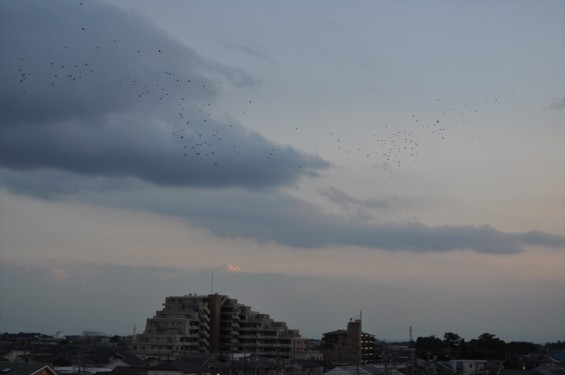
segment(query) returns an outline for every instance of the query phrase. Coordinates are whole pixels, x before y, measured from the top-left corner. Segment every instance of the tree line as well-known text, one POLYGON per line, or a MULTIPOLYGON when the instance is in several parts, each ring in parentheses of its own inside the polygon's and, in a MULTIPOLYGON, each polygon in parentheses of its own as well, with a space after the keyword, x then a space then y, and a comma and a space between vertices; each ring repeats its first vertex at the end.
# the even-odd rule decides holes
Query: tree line
MULTIPOLYGON (((411 343, 415 349, 416 356, 422 359, 430 360, 435 359, 444 361, 454 359, 466 359, 499 360, 505 361, 505 367, 510 368, 520 368, 524 367, 523 357, 530 356, 533 362, 542 354, 548 351, 565 350, 565 342, 548 343, 544 345, 535 344, 531 342, 519 341, 506 342, 493 334, 487 333, 483 333, 477 338, 466 341, 456 333, 447 332, 443 335, 443 339, 434 335, 425 337, 418 337, 416 341, 411 343)), ((536 364, 532 362, 531 367, 536 364)))

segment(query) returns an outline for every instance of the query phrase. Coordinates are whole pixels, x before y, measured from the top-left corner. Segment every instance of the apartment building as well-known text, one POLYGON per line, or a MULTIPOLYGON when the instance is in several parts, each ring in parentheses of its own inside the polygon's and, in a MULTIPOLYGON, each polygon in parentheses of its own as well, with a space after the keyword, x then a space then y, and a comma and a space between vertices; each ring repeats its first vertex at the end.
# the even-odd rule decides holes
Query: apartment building
POLYGON ((290 330, 284 322, 276 322, 267 314, 257 312, 233 299, 225 295, 214 294, 208 295, 190 295, 167 297, 162 310, 157 311, 154 317, 148 318, 144 332, 136 337, 131 348, 133 352, 146 355, 157 355, 163 358, 173 359, 192 353, 227 353, 231 354, 250 353, 271 357, 283 357, 292 354, 293 340, 300 337, 299 330, 290 330))
POLYGON ((164 358, 172 359, 176 356, 196 352, 208 352, 210 345, 210 311, 208 307, 208 300, 207 296, 186 295, 167 297, 162 309, 156 312, 154 317, 147 319, 144 332, 136 337, 132 345, 131 352, 147 355, 157 355, 164 358))
POLYGON ((324 333, 322 339, 320 346, 320 350, 323 356, 325 362, 335 365, 358 365, 362 363, 373 362, 376 358, 376 343, 375 336, 362 331, 361 319, 353 319, 348 322, 347 330, 340 330, 324 333))

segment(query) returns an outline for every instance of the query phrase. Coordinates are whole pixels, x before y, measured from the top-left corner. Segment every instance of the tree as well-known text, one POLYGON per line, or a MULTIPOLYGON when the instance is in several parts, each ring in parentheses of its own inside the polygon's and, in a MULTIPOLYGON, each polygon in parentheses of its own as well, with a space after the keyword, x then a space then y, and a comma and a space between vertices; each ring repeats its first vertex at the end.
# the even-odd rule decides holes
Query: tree
POLYGON ((507 351, 507 345, 504 341, 500 339, 495 337, 496 335, 488 333, 483 333, 476 339, 470 341, 470 355, 477 359, 485 359, 490 360, 497 359, 501 360, 505 358, 507 351))
POLYGON ((464 343, 464 339, 457 334, 451 332, 447 332, 444 334, 444 338, 443 342, 446 353, 448 357, 453 358, 461 358, 461 347, 464 343))
POLYGON ((426 337, 418 337, 416 341, 416 354, 419 358, 426 359, 429 355, 441 357, 443 354, 443 341, 439 338, 434 335, 426 337))

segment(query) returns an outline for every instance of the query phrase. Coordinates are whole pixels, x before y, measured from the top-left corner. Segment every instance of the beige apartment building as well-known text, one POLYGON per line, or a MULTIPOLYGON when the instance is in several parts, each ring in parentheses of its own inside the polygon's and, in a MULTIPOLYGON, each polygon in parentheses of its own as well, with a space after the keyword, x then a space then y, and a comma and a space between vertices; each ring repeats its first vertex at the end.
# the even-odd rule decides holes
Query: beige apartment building
POLYGON ((143 355, 155 355, 165 358, 173 359, 192 353, 220 353, 230 355, 249 353, 270 357, 289 357, 293 349, 293 340, 300 338, 299 330, 290 330, 284 322, 275 322, 269 315, 254 311, 249 307, 228 296, 216 294, 204 295, 190 295, 167 297, 162 309, 156 312, 155 316, 147 319, 144 332, 136 336, 131 347, 132 352, 143 355))

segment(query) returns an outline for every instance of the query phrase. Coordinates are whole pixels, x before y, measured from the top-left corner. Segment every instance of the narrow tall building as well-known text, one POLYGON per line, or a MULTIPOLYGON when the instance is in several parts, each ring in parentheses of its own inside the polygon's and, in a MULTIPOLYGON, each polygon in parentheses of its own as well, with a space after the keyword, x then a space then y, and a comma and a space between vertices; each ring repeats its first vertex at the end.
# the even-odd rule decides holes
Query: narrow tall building
POLYGON ((254 311, 249 307, 225 295, 212 294, 210 295, 191 295, 167 297, 162 310, 157 311, 154 317, 147 319, 145 331, 136 337, 131 348, 132 352, 144 355, 157 355, 161 357, 171 359, 192 353, 253 353, 264 356, 289 356, 292 351, 293 339, 300 337, 298 330, 288 329, 286 323, 273 321, 268 314, 264 314, 254 311))

